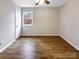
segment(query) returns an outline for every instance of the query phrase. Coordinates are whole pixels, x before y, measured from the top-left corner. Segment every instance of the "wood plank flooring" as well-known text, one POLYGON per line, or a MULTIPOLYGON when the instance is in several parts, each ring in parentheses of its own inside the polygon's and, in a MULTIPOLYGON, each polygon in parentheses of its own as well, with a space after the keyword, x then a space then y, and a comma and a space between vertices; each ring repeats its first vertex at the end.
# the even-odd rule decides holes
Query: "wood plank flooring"
POLYGON ((61 38, 59 37, 20 37, 19 40, 18 38, 16 42, 15 42, 4 51, 5 52, 0 53, 0 59, 79 59, 79 52, 70 45, 65 41, 61 38))

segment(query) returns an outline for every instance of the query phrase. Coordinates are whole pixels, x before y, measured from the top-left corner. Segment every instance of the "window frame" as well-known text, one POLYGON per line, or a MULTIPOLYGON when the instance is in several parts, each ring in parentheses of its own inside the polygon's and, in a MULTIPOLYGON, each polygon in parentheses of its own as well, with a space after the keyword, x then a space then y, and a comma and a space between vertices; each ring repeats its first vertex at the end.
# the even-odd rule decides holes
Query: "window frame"
POLYGON ((23 26, 33 26, 33 12, 29 11, 30 12, 23 12, 23 18, 22 16, 23 22, 22 20, 23 24, 22 22, 23 26), (25 18, 24 17, 26 13, 31 13, 32 15, 32 17, 30 18, 26 18, 28 19, 32 19, 32 24, 24 24, 24 20, 25 18))

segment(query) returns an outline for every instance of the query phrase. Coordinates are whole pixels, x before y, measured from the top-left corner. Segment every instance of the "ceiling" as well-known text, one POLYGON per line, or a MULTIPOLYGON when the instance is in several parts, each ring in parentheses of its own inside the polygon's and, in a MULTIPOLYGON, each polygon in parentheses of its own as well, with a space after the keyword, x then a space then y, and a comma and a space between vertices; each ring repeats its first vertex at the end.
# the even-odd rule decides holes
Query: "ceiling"
POLYGON ((64 5, 68 0, 48 0, 50 1, 50 5, 49 3, 48 5, 44 3, 45 4, 36 6, 35 4, 36 0, 11 0, 21 7, 60 7, 64 5))

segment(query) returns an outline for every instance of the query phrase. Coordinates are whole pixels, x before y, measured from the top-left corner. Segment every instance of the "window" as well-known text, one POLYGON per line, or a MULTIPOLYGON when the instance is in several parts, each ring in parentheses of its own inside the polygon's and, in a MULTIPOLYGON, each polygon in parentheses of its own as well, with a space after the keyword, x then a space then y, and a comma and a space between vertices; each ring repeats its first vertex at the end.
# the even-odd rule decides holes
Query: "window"
POLYGON ((33 24, 33 12, 24 12, 23 15, 23 26, 32 26, 33 24))

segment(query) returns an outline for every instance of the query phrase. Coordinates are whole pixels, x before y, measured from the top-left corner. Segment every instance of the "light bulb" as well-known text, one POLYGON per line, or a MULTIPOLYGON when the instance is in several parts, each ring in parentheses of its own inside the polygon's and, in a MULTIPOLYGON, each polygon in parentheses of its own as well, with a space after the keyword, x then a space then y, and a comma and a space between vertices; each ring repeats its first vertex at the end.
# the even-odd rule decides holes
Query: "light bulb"
POLYGON ((45 0, 40 0, 39 4, 42 5, 43 5, 44 1, 45 0))

